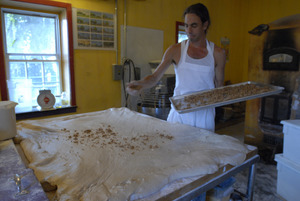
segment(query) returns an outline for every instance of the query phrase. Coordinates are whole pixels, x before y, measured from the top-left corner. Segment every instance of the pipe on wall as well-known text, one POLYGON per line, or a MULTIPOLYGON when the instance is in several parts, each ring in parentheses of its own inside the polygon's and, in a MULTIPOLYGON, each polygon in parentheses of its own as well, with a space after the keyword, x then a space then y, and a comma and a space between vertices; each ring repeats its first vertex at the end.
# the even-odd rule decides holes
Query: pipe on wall
POLYGON ((116 64, 118 64, 118 36, 117 38, 118 34, 118 23, 117 25, 118 21, 118 0, 115 0, 115 24, 116 28, 115 31, 116 31, 115 35, 116 39, 115 38, 116 52, 116 64))
POLYGON ((123 27, 124 35, 124 48, 123 46, 124 50, 124 61, 127 57, 127 0, 124 0, 124 23, 123 27))

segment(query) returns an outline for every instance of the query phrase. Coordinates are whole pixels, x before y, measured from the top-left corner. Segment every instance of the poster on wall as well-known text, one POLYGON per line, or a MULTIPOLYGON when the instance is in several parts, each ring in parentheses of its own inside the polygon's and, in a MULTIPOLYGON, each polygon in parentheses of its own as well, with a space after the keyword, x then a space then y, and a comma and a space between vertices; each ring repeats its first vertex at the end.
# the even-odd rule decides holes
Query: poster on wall
POLYGON ((115 14, 101 12, 82 9, 73 8, 72 11, 73 16, 73 20, 74 48, 77 49, 88 49, 109 50, 116 50, 115 23, 115 14))

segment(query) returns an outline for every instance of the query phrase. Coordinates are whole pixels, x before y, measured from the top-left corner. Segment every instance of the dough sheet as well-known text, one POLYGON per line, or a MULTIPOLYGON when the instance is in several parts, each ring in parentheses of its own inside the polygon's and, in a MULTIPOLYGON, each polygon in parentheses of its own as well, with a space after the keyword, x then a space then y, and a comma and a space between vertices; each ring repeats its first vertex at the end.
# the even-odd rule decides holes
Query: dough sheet
POLYGON ((69 200, 97 201, 106 200, 114 201, 123 200, 153 200, 156 195, 163 195, 164 188, 169 191, 181 184, 185 184, 204 175, 214 173, 225 164, 238 165, 243 163, 249 151, 245 145, 233 137, 218 134, 202 129, 180 124, 171 123, 132 111, 126 108, 112 108, 107 110, 38 120, 25 120, 17 123, 17 133, 16 140, 20 141, 21 146, 29 162, 29 167, 33 169, 35 174, 40 182, 46 182, 57 187, 56 196, 60 201, 69 200))

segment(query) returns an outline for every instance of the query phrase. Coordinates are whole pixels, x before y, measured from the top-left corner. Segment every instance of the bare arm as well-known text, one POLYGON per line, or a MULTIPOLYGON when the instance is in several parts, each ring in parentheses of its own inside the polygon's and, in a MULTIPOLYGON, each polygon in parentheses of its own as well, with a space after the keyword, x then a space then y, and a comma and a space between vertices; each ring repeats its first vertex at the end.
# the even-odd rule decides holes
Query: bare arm
POLYGON ((153 74, 147 76, 141 80, 137 81, 133 81, 127 84, 127 88, 126 89, 129 94, 135 96, 141 93, 142 90, 150 88, 156 85, 157 83, 162 77, 165 72, 172 63, 174 61, 178 62, 176 61, 179 60, 175 57, 178 55, 178 49, 180 55, 180 44, 176 44, 169 47, 164 54, 164 55, 161 62, 153 73, 153 74))
POLYGON ((224 72, 226 61, 226 57, 225 50, 217 46, 216 45, 214 50, 215 68, 215 87, 220 87, 224 85, 224 72))

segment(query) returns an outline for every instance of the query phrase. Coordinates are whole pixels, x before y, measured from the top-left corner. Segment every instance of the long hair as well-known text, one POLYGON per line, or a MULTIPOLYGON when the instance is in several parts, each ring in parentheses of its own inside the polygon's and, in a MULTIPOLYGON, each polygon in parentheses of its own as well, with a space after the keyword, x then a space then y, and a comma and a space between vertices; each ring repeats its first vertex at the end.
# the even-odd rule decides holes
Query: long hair
POLYGON ((195 14, 201 19, 202 23, 205 23, 207 20, 208 24, 206 31, 205 29, 205 33, 206 33, 209 27, 211 22, 210 19, 209 13, 207 7, 201 3, 197 3, 192 5, 187 8, 186 9, 184 12, 183 16, 184 18, 186 14, 195 14))

